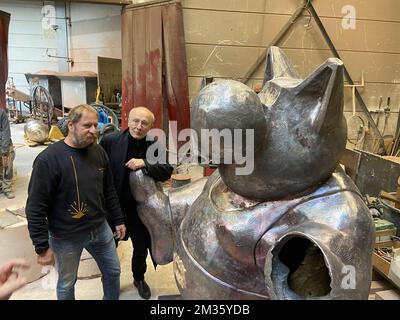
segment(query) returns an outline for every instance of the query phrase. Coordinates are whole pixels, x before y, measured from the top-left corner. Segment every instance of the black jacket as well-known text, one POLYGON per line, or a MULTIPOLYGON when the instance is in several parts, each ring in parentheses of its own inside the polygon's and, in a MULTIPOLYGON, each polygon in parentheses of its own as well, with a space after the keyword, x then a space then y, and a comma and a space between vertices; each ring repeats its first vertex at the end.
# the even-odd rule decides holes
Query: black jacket
MULTIPOLYGON (((127 157, 130 136, 129 135, 129 130, 127 129, 121 132, 114 133, 104 136, 100 143, 108 155, 109 157, 114 179, 114 183, 121 206, 121 208, 127 218, 127 222, 132 221, 134 222, 130 226, 134 233, 135 228, 143 228, 143 223, 136 223, 138 219, 136 208, 136 203, 132 196, 131 197, 130 189, 126 184, 129 179, 129 174, 130 170, 125 165, 127 157), (129 218, 133 216, 133 220, 129 218)), ((170 178, 173 170, 172 166, 168 164, 149 164, 146 160, 146 151, 153 142, 154 141, 146 141, 146 136, 143 139, 134 141, 134 148, 133 153, 135 158, 145 159, 144 160, 146 167, 142 169, 145 173, 157 181, 164 181, 170 178)))

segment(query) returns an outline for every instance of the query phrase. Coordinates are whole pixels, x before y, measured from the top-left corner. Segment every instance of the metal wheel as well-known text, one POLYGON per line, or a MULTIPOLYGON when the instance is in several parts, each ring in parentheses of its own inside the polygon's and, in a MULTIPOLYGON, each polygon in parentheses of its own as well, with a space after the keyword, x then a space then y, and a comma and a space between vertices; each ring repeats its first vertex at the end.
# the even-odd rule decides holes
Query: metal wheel
POLYGON ((348 142, 353 143, 351 144, 357 145, 364 138, 365 134, 365 123, 363 118, 357 115, 351 115, 347 120, 347 138, 348 142))
POLYGON ((33 88, 32 93, 32 114, 33 118, 40 120, 44 123, 50 128, 53 117, 54 111, 54 105, 53 100, 48 90, 42 86, 38 85, 33 88))

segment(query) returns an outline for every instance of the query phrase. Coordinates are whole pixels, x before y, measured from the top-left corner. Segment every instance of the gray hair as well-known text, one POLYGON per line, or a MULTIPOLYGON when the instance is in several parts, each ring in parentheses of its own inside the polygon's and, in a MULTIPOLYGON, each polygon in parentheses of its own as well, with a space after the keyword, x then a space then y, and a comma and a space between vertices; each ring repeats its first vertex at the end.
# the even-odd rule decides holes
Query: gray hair
POLYGON ((94 113, 97 115, 97 113, 96 109, 91 106, 87 104, 80 104, 82 105, 78 105, 72 108, 68 114, 68 121, 72 122, 74 124, 78 122, 81 118, 84 111, 86 111, 94 113))
POLYGON ((131 113, 132 113, 137 110, 138 111, 144 111, 148 113, 152 121, 152 123, 153 125, 155 121, 155 117, 153 112, 146 107, 142 106, 136 106, 138 107, 134 107, 130 110, 129 115, 129 119, 131 115, 131 113))

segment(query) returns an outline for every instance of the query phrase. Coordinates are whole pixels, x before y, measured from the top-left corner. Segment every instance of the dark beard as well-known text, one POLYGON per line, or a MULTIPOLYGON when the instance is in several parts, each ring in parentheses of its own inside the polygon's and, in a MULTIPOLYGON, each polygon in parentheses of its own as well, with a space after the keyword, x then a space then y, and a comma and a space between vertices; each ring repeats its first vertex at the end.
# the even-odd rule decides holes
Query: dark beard
POLYGON ((90 146, 95 142, 95 138, 92 143, 87 144, 86 140, 83 139, 78 137, 75 135, 73 136, 74 144, 79 148, 85 148, 90 146))

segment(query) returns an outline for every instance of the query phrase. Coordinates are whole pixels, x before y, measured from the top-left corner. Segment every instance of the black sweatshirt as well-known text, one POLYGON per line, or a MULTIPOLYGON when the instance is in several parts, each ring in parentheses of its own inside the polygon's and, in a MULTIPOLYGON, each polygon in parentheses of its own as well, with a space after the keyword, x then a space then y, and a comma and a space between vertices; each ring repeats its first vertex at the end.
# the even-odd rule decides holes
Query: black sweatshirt
POLYGON ((28 197, 26 206, 29 234, 36 249, 48 249, 48 230, 57 235, 70 235, 75 232, 83 232, 99 225, 108 217, 117 225, 124 224, 124 219, 113 183, 112 175, 107 155, 99 145, 95 144, 87 148, 79 149, 70 147, 62 140, 48 147, 38 155, 33 164, 33 169, 28 188, 28 197))

